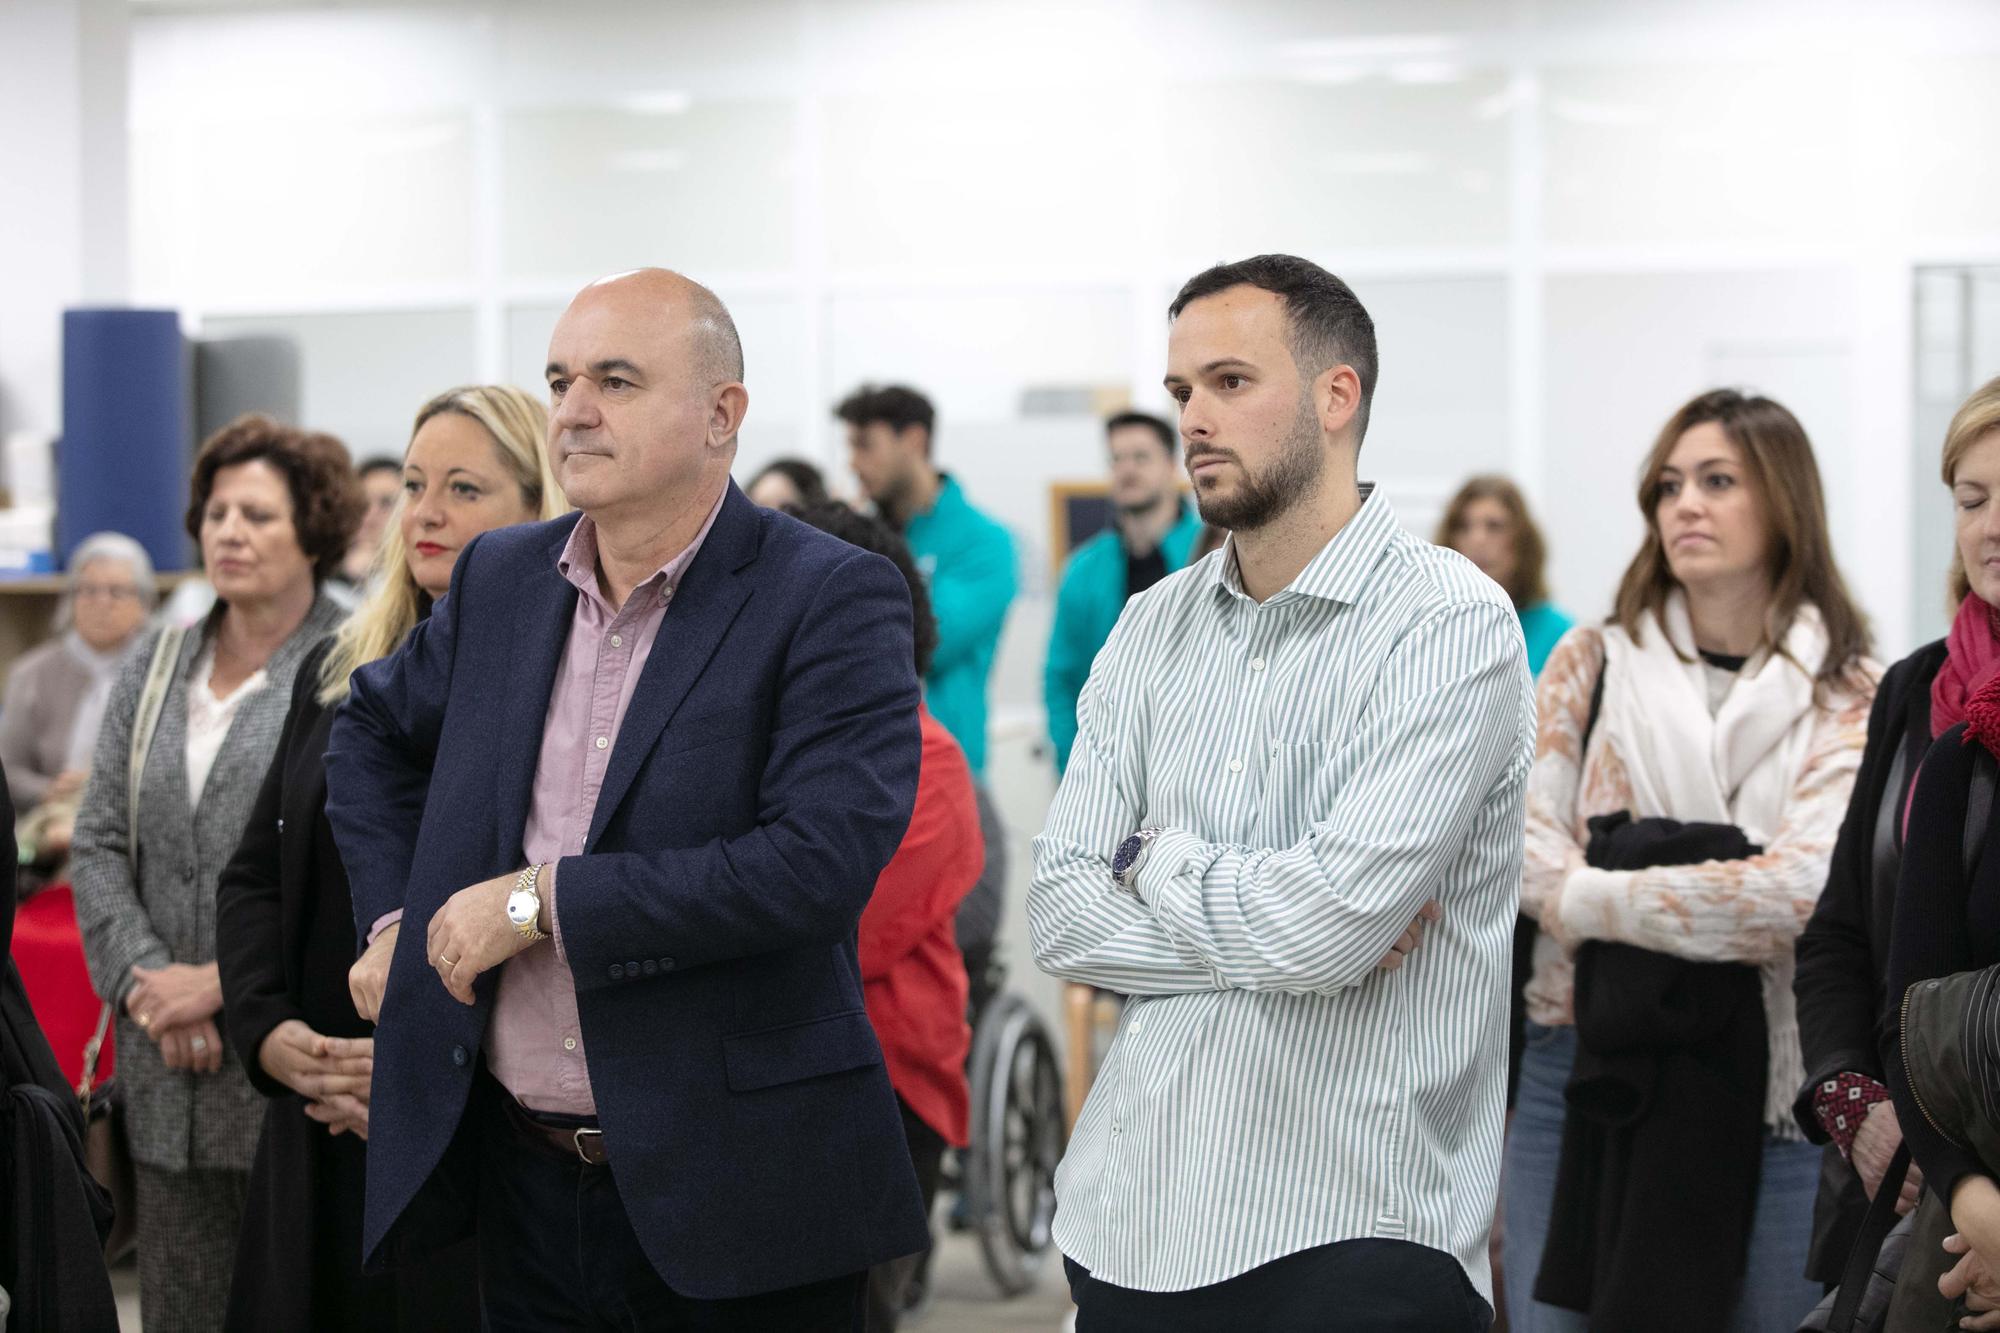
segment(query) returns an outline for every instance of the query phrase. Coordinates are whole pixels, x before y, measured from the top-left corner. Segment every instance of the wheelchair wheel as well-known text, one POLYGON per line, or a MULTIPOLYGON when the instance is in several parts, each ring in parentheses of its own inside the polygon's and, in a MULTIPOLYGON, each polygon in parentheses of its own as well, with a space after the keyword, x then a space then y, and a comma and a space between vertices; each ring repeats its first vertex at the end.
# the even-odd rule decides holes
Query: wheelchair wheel
POLYGON ((1030 1289, 1051 1246, 1050 1230, 1055 1206, 1053 1177, 1066 1143, 1061 1075, 1047 1031, 1027 1003, 1017 995, 1001 994, 985 1009, 975 1034, 972 1067, 972 1145, 966 1156, 966 1204, 989 1273, 1005 1295, 1013 1296, 1030 1289))

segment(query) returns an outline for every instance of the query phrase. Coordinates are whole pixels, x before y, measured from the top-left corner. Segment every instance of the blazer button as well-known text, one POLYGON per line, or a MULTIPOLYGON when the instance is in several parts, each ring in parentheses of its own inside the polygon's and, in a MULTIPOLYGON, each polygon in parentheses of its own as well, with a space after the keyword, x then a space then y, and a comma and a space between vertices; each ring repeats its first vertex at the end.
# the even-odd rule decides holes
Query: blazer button
POLYGON ((673 969, 675 965, 675 960, 671 957, 664 957, 659 960, 659 967, 664 971, 673 969))
POLYGON ((452 1059, 455 1065, 461 1067, 468 1065, 470 1057, 468 1050, 463 1044, 453 1046, 452 1053, 452 1059))
POLYGON ((625 965, 626 976, 630 979, 637 979, 641 974, 641 969, 640 964, 636 961, 628 961, 625 965))
POLYGON ((649 959, 643 961, 641 969, 644 975, 649 976, 657 975, 658 967, 656 960, 649 959))
POLYGON ((195 867, 192 862, 183 864, 182 871, 182 877, 185 881, 192 882, 195 876, 195 867))
POLYGON ((616 980, 623 979, 625 972, 623 965, 614 963, 609 967, 608 972, 611 979, 616 980))

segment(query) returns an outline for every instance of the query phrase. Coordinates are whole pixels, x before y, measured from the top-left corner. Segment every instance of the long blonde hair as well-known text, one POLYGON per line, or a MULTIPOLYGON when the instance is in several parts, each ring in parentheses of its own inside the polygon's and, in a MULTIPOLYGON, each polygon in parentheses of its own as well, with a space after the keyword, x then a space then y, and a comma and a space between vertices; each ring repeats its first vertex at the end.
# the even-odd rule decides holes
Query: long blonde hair
MULTIPOLYGON (((430 598, 411 574, 400 520, 406 499, 399 499, 371 565, 371 587, 364 601, 341 628, 321 673, 320 703, 329 707, 346 699, 353 670, 394 652, 428 609, 430 598)), ((449 412, 465 416, 485 428, 529 508, 542 520, 559 517, 571 508, 555 478, 546 448, 547 418, 545 407, 530 394, 511 386, 460 386, 432 398, 419 409, 411 430, 412 439, 430 419, 449 412)))

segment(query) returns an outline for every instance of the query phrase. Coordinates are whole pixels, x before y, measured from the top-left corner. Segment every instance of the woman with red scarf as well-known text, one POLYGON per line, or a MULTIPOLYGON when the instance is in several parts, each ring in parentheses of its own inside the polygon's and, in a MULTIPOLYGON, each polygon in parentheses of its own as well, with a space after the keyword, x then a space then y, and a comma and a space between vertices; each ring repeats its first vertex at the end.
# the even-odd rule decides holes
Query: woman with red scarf
MULTIPOLYGON (((953 932, 957 908, 983 871, 984 846, 969 766, 957 743, 927 709, 919 706, 922 745, 918 788, 911 822, 859 922, 858 949, 866 1009, 882 1047, 928 1214, 937 1192, 944 1149, 968 1144, 970 1095, 965 1067, 972 1035, 967 1022, 968 976, 953 932)), ((917 674, 923 677, 938 639, 926 589, 905 542, 885 525, 834 500, 791 510, 800 520, 895 562, 911 587, 917 674)), ((893 1333, 905 1303, 905 1291, 924 1256, 916 1255, 879 1266, 869 1274, 867 1325, 868 1333, 893 1333)))
MULTIPOLYGON (((1794 988, 1807 1075, 1794 1104, 1794 1116, 1810 1138, 1825 1145, 1808 1276, 1836 1283, 1870 1198, 1875 1194, 1907 1128, 1889 1094, 1889 1058, 1901 993, 1889 987, 1891 935, 1906 837, 1914 841, 1924 813, 1917 806, 1918 777, 1933 741, 1966 719, 1967 701, 2000 674, 2000 378, 1987 383, 1960 408, 1947 431, 1941 468, 1957 514, 1957 552, 1950 582, 1957 615, 1946 639, 1921 647, 1889 670, 1875 696, 1864 756, 1832 860, 1826 889, 1797 944, 1794 988)), ((1906 1213, 1916 1202, 1921 1172, 1912 1170, 1897 1207, 1906 1213)))

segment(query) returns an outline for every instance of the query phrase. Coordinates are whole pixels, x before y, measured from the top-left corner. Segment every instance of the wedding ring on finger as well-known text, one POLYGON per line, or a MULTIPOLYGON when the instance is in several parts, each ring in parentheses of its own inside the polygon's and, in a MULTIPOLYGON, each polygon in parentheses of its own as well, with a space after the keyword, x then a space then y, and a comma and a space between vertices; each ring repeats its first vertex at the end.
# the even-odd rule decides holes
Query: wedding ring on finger
POLYGON ((449 968, 455 968, 458 964, 458 960, 453 959, 440 954, 439 962, 449 968))
POLYGON ((136 1018, 137 1023, 143 1029, 149 1029, 152 1022, 152 1017, 150 1013, 146 1012, 141 1012, 136 1018))
POLYGON ((205 1037, 200 1035, 196 1035, 191 1040, 191 1049, 197 1053, 205 1052, 208 1047, 208 1043, 205 1037))

